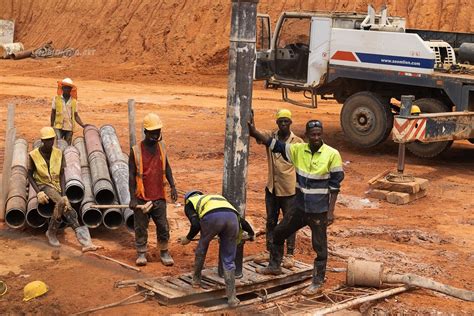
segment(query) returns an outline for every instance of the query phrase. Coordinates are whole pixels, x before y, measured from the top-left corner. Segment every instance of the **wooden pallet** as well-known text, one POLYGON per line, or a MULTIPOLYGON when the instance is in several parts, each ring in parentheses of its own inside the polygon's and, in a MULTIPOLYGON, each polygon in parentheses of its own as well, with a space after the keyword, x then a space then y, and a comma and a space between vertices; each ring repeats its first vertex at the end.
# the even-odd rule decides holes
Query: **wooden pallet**
MULTIPOLYGON (((191 287, 192 274, 188 273, 175 277, 163 277, 140 280, 136 285, 141 289, 145 289, 154 292, 156 298, 162 305, 189 304, 203 302, 226 297, 224 279, 218 276, 217 267, 203 270, 202 275, 202 287, 197 289, 191 287)), ((311 277, 313 268, 312 266, 295 260, 295 266, 291 270, 282 268, 284 274, 276 276, 270 275, 262 275, 255 272, 256 267, 265 266, 267 264, 257 264, 252 261, 244 262, 243 267, 243 277, 236 280, 236 289, 238 295, 252 292, 264 289, 270 289, 279 286, 305 280, 311 277)))

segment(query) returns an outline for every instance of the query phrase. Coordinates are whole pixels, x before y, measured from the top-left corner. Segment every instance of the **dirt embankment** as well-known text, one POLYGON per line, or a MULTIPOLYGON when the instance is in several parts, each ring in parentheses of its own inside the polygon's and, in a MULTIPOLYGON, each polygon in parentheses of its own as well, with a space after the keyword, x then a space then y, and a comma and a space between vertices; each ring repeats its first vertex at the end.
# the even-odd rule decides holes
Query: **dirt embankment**
MULTIPOLYGON (((108 1, 103 2, 71 0, 20 1, 0 0, 0 19, 14 19, 16 23, 16 40, 24 43, 27 48, 36 47, 50 40, 57 48, 72 47, 77 48, 82 56, 94 55, 92 59, 97 58, 108 64, 132 62, 139 65, 155 65, 159 70, 151 70, 157 72, 216 74, 225 73, 230 27, 230 0, 202 0, 198 1, 156 0, 108 1)), ((474 2, 470 0, 387 0, 390 15, 406 16, 408 27, 437 30, 474 32, 474 20, 470 17, 474 9, 474 2)), ((378 10, 384 1, 348 0, 305 1, 293 0, 284 1, 260 0, 258 12, 269 13, 275 20, 282 11, 314 10, 329 11, 351 11, 366 12, 367 2, 372 2, 378 10)))

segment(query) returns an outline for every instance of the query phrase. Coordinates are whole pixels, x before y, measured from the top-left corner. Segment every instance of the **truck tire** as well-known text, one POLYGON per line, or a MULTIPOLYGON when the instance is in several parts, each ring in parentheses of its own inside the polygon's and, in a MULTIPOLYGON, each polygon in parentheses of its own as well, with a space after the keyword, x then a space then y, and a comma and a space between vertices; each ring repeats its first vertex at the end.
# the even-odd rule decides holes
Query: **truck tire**
POLYGON ((349 97, 344 104, 341 112, 340 119, 341 126, 345 134, 349 141, 359 146, 366 148, 375 146, 384 141, 390 133, 393 126, 393 116, 389 104, 383 101, 382 98, 371 92, 366 91, 359 92, 349 97))
MULTIPOLYGON (((444 152, 449 149, 453 142, 451 141, 444 141, 428 143, 424 143, 417 141, 407 144, 407 148, 410 152, 416 156, 423 158, 431 158, 436 156, 444 152)), ((450 112, 450 110, 445 104, 440 101, 436 99, 430 98, 423 98, 415 101, 414 100, 414 104, 418 106, 422 113, 429 113, 450 112)))

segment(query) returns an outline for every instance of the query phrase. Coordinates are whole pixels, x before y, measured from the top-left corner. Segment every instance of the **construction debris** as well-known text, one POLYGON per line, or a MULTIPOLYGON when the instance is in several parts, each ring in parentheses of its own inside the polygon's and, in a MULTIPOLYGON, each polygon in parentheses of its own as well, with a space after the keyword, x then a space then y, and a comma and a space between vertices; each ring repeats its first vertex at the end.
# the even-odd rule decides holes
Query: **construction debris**
POLYGON ((369 181, 369 190, 367 193, 368 197, 380 200, 385 200, 390 203, 400 205, 406 204, 416 200, 425 196, 429 181, 426 179, 416 177, 412 177, 412 181, 402 182, 396 181, 394 177, 389 173, 383 172, 369 181))

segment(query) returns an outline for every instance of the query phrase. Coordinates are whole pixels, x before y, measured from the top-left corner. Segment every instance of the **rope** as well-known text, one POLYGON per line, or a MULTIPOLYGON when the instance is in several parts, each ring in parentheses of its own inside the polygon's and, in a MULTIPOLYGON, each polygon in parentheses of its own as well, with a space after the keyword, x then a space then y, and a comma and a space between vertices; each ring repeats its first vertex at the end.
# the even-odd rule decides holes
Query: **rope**
POLYGON ((104 305, 86 310, 78 313, 72 314, 72 316, 75 316, 87 314, 96 311, 114 307, 119 306, 123 306, 133 304, 141 303, 145 301, 150 297, 154 295, 151 291, 143 290, 127 297, 117 302, 104 305), (141 299, 135 301, 127 302, 128 300, 142 294, 146 295, 141 299))

